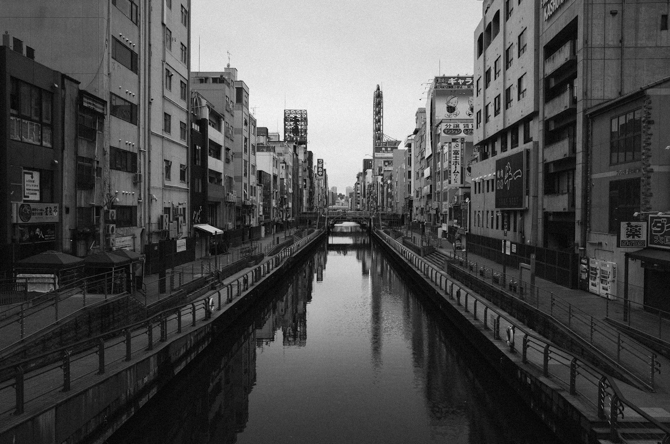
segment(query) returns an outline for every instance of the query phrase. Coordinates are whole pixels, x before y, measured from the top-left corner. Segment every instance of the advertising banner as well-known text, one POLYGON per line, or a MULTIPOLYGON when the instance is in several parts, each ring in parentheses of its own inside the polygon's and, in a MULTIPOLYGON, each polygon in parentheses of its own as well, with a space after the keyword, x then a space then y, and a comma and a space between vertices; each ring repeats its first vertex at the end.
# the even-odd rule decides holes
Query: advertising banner
POLYGON ((12 223, 32 224, 45 223, 57 223, 59 220, 59 204, 55 203, 12 203, 12 213, 11 217, 12 223))
POLYGON ((317 176, 319 177, 323 177, 323 159, 317 159, 317 176))
POLYGON ((454 185, 460 186, 463 184, 461 170, 462 146, 459 139, 453 139, 453 141, 451 144, 450 169, 451 173, 451 184, 454 185))
POLYGON ((23 171, 24 179, 24 192, 23 201, 40 201, 40 173, 36 171, 25 170, 23 171))
POLYGON ((501 159, 496 160, 496 176, 495 181, 496 185, 495 196, 495 207, 498 209, 521 209, 525 208, 525 201, 524 197, 525 189, 525 150, 518 153, 501 159))
POLYGON ((653 248, 670 249, 670 215, 649 215, 649 222, 648 246, 653 248))

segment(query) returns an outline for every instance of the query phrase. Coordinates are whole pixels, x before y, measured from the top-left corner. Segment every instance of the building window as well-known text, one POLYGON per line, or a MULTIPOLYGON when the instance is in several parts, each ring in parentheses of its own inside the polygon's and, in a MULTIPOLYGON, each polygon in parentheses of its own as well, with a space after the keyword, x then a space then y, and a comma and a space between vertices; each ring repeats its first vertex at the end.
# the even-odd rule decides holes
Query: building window
POLYGON ((194 165, 201 165, 202 159, 202 150, 201 146, 197 145, 194 145, 194 165))
POLYGON ((181 45, 181 51, 180 49, 181 59, 182 63, 187 64, 187 56, 188 54, 186 44, 185 46, 182 42, 181 45))
POLYGON ((168 160, 164 160, 164 174, 166 182, 171 180, 171 173, 172 161, 168 160))
POLYGON ((525 97, 526 91, 526 74, 523 74, 518 80, 517 86, 518 96, 518 101, 520 101, 525 97))
POLYGON ((95 159, 85 157, 77 156, 76 183, 77 189, 84 190, 89 190, 95 188, 95 167, 94 169, 95 159))
POLYGON ((501 108, 501 97, 502 96, 498 95, 494 98, 494 115, 496 116, 500 114, 501 108))
POLYGON ((609 182, 609 233, 616 233, 620 226, 620 222, 632 221, 635 220, 634 213, 640 211, 640 204, 641 200, 640 193, 640 178, 614 181, 609 182))
POLYGON ((507 137, 507 133, 503 133, 500 138, 501 152, 506 152, 508 148, 507 137))
POLYGON ((172 9, 172 0, 165 0, 167 8, 170 9, 172 9))
POLYGON ((668 14, 662 14, 661 17, 661 24, 660 29, 663 30, 668 30, 668 14))
POLYGON ((185 183, 186 183, 187 179, 187 166, 183 164, 180 164, 180 182, 185 183))
POLYGON ((172 49, 172 36, 171 31, 170 29, 166 27, 165 30, 165 48, 171 51, 172 49))
POLYGON ((213 158, 221 160, 221 146, 211 141, 210 140, 208 156, 213 158))
POLYGON ((506 19, 508 19, 511 17, 513 10, 513 0, 506 0, 505 5, 506 19))
POLYGON ((478 129, 481 125, 481 123, 482 117, 481 110, 478 110, 476 114, 476 126, 478 129))
POLYGON ((490 112, 491 106, 490 102, 486 104, 485 109, 485 122, 488 123, 490 119, 490 112))
POLYGON ((137 206, 115 206, 116 212, 116 216, 115 223, 117 227, 127 227, 136 226, 137 214, 137 206))
POLYGON ((186 26, 187 28, 188 24, 188 12, 186 8, 182 5, 181 8, 181 21, 182 25, 186 26))
POLYGON ((610 164, 617 164, 641 160, 641 108, 618 116, 611 119, 610 150, 610 164))
POLYGON ((173 90, 172 89, 172 82, 173 74, 167 67, 165 70, 165 89, 169 91, 173 90))
POLYGON ((53 94, 49 92, 14 78, 10 78, 10 107, 9 138, 47 147, 52 147, 52 110, 53 94))
POLYGON ((187 96, 187 86, 185 82, 180 80, 180 97, 182 100, 186 100, 187 96))
POLYGON ((112 4, 116 6, 119 10, 135 24, 139 23, 138 22, 138 7, 133 1, 129 0, 112 0, 112 4))
POLYGON ((506 109, 509 109, 512 105, 513 99, 512 90, 513 86, 509 86, 505 91, 505 97, 506 109))
POLYGON ((501 70, 501 58, 500 56, 495 60, 494 65, 494 78, 496 79, 500 76, 501 70))
POLYGON ((122 42, 115 38, 113 38, 112 51, 112 58, 136 74, 138 71, 138 54, 123 44, 122 42))
POLYGON ((245 158, 243 168, 243 176, 246 177, 248 176, 248 162, 245 158))
POLYGON ((187 126, 185 122, 180 122, 180 139, 182 140, 186 140, 187 138, 187 126))
POLYGON ((164 116, 163 131, 166 133, 170 134, 171 132, 171 115, 167 113, 164 113, 164 116))
POLYGON ((526 51, 527 45, 526 36, 527 38, 526 29, 525 29, 519 34, 518 39, 518 57, 522 57, 520 56, 526 51))
POLYGON ((485 73, 485 88, 488 88, 491 82, 491 68, 488 68, 485 73))
POLYGON ((137 125, 137 113, 138 115, 137 105, 134 104, 112 93, 110 95, 110 114, 122 120, 126 121, 135 125, 137 125))
POLYGON ((525 121, 523 124, 523 129, 524 143, 527 143, 532 141, 533 139, 531 131, 531 121, 529 120, 530 121, 525 121))
POLYGON ((507 48, 505 53, 506 57, 506 69, 508 69, 512 66, 513 60, 513 44, 510 44, 507 48))
POLYGON ((517 126, 513 126, 510 131, 510 145, 511 149, 517 148, 519 144, 519 134, 518 128, 517 126))
POLYGON ((128 151, 115 147, 110 147, 110 169, 120 171, 133 173, 137 173, 137 154, 132 152, 128 151))

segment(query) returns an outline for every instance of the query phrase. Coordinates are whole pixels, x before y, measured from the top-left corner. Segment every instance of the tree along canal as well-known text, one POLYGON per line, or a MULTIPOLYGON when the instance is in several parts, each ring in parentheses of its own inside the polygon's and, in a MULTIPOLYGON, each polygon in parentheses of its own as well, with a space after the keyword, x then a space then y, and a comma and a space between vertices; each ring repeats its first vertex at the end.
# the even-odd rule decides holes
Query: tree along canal
POLYGON ((549 431, 510 389, 497 382, 497 374, 469 347, 467 341, 426 298, 414 293, 403 281, 399 273, 363 233, 335 233, 313 255, 283 280, 283 285, 216 339, 210 347, 180 375, 141 409, 107 443, 159 443, 163 444, 210 443, 426 443, 430 442, 486 444, 558 443, 549 431))

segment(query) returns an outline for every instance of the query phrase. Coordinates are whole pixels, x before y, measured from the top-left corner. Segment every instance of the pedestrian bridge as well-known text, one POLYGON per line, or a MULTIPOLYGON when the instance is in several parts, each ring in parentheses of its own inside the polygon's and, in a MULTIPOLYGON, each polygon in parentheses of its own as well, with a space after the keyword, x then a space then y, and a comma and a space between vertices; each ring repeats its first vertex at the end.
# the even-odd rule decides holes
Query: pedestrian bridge
POLYGON ((401 223, 400 215, 395 213, 362 211, 358 210, 330 210, 332 211, 314 212, 304 212, 299 215, 299 221, 305 225, 316 224, 320 227, 326 224, 332 227, 335 223, 350 222, 355 222, 364 227, 372 226, 379 226, 382 224, 397 225, 401 223))

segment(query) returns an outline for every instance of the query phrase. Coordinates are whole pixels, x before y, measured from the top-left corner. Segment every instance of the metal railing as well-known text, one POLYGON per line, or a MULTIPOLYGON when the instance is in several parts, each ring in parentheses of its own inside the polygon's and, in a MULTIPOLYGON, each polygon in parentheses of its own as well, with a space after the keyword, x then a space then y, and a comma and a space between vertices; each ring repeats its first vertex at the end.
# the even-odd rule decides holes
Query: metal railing
POLYGON ((565 387, 571 395, 578 396, 597 411, 598 417, 607 422, 614 442, 620 442, 624 433, 631 439, 639 435, 660 437, 659 442, 670 443, 670 428, 655 419, 624 397, 613 379, 598 370, 582 359, 525 329, 518 320, 499 311, 493 303, 471 292, 461 284, 450 278, 433 263, 419 256, 390 236, 378 230, 377 234, 406 261, 419 271, 444 293, 444 297, 483 324, 485 334, 490 333, 494 340, 504 340, 511 353, 520 352, 523 363, 541 370, 542 374, 565 387), (624 418, 626 407, 644 419, 635 424, 627 420, 624 424, 618 420, 624 418), (517 337, 521 337, 520 344, 517 343, 517 337))
POLYGON ((69 392, 73 385, 88 376, 105 373, 111 365, 129 361, 144 355, 172 337, 211 319, 215 311, 220 311, 254 286, 318 236, 320 232, 313 232, 260 263, 207 296, 179 307, 165 310, 143 321, 88 339, 0 368, 0 416, 19 415, 25 412, 27 406, 48 398, 58 392, 69 392), (51 381, 62 381, 61 384, 39 384, 39 377, 51 381))

